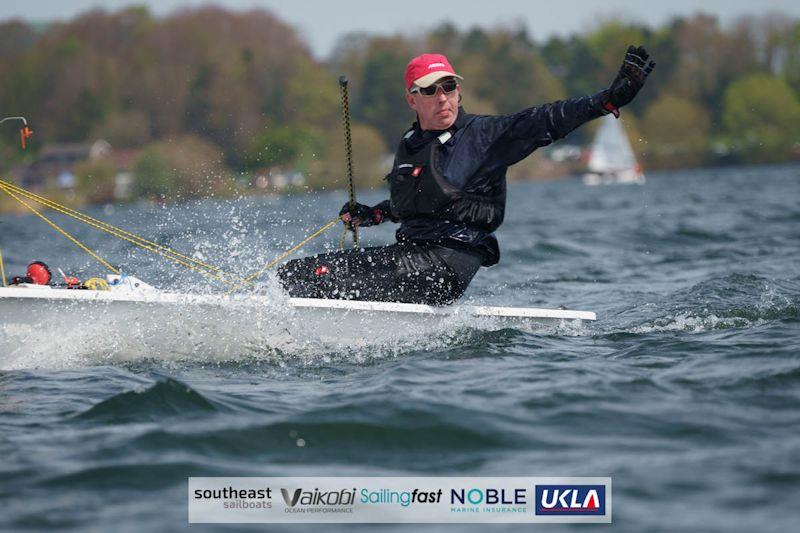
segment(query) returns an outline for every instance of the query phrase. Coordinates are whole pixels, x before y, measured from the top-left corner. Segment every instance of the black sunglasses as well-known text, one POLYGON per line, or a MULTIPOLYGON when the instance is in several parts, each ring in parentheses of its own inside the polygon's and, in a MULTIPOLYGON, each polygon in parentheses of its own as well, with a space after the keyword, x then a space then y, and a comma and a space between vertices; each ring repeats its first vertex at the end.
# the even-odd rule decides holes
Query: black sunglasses
POLYGON ((440 87, 444 94, 449 94, 456 90, 458 83, 455 79, 450 79, 440 83, 436 83, 426 87, 413 86, 409 91, 411 93, 418 93, 424 96, 434 96, 440 87))

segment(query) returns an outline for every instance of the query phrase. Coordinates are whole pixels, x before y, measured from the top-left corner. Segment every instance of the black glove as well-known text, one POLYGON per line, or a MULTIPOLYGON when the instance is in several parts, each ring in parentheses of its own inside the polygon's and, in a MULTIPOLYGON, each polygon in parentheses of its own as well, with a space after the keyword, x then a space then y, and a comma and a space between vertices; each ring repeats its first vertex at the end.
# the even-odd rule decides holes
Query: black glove
POLYGON ((371 207, 364 204, 356 203, 352 210, 348 201, 341 209, 339 214, 343 221, 350 224, 354 227, 366 227, 383 223, 385 214, 379 206, 371 207))
POLYGON ((605 111, 613 113, 615 117, 619 117, 619 108, 630 103, 645 83, 646 79, 656 65, 653 61, 648 61, 649 55, 643 46, 637 48, 631 45, 628 49, 624 60, 617 76, 606 91, 603 92, 602 105, 605 111))

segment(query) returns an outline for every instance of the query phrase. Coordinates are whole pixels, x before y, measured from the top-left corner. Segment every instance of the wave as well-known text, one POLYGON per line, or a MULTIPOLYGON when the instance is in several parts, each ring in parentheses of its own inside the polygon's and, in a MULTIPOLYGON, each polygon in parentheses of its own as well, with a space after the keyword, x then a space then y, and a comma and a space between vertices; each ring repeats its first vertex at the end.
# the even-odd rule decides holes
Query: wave
POLYGON ((210 400, 184 383, 171 378, 163 378, 148 388, 123 392, 104 400, 74 417, 78 420, 109 423, 120 423, 141 422, 161 420, 175 416, 183 418, 196 414, 205 414, 217 412, 226 408, 210 400))
POLYGON ((777 411, 786 410, 792 410, 788 406, 796 404, 796 396, 794 392, 800 384, 800 366, 793 362, 784 361, 780 366, 766 369, 761 369, 752 375, 741 376, 734 381, 720 385, 719 389, 733 391, 740 394, 747 388, 754 393, 753 401, 763 405, 770 403, 769 407, 777 411), (762 394, 765 390, 774 391, 768 398, 762 394))
POLYGON ((551 260, 561 258, 590 257, 590 254, 576 245, 545 240, 536 243, 533 247, 526 249, 526 259, 530 261, 540 261, 551 260))
POLYGON ((216 428, 186 433, 161 429, 144 434, 130 442, 131 449, 161 451, 172 449, 181 450, 200 450, 217 456, 251 454, 260 450, 263 455, 279 455, 294 454, 302 447, 306 456, 318 456, 322 454, 346 456, 368 449, 375 453, 377 449, 386 454, 411 449, 421 453, 432 453, 445 449, 453 451, 473 451, 509 447, 509 443, 494 435, 466 425, 460 425, 423 412, 407 413, 414 420, 376 420, 374 409, 365 409, 371 416, 330 412, 320 412, 313 415, 301 415, 296 422, 278 421, 266 424, 253 424, 242 427, 221 426, 216 428), (320 420, 301 420, 313 417, 320 420))
POLYGON ((729 243, 736 242, 737 238, 735 236, 722 232, 713 232, 706 229, 696 228, 685 226, 680 226, 670 235, 663 237, 668 240, 673 239, 677 242, 691 243, 696 242, 706 242, 729 243))
POLYGON ((706 280, 687 289, 678 290, 658 301, 645 303, 631 309, 624 310, 616 317, 616 321, 631 321, 626 324, 612 326, 605 334, 609 335, 632 334, 636 335, 670 331, 699 332, 735 328, 747 328, 775 321, 794 321, 800 318, 800 284, 795 280, 776 280, 750 273, 735 273, 725 276, 706 280), (636 322, 636 317, 648 317, 643 321, 636 322))

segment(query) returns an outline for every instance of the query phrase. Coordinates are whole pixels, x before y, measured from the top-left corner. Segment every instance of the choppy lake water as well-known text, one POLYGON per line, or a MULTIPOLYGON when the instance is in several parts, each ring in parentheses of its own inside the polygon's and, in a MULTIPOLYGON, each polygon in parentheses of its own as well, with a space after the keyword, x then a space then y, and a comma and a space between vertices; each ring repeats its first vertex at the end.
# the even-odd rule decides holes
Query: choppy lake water
MULTIPOLYGON (((372 330, 369 347, 340 352, 276 350, 269 346, 243 346, 241 357, 215 356, 206 352, 176 358, 153 342, 124 360, 100 352, 82 353, 81 331, 70 331, 70 317, 64 317, 65 342, 30 337, 28 348, 38 356, 0 367, 0 530, 178 531, 188 529, 186 487, 188 476, 406 476, 612 476, 615 531, 792 531, 800 521, 797 503, 800 471, 800 166, 720 169, 653 174, 644 186, 585 187, 577 181, 511 184, 506 224, 498 231, 503 257, 499 266, 479 272, 464 299, 485 304, 585 309, 598 312, 597 323, 538 332, 467 327, 401 343, 372 330)), ((93 215, 237 272, 251 272, 336 214, 346 195, 337 192, 284 198, 197 202, 161 208, 142 204, 90 210, 93 215)), ((101 273, 100 267, 34 217, 1 217, 0 238, 8 275, 20 274, 29 260, 38 259, 84 277, 101 273)), ((161 288, 202 291, 222 290, 206 281, 90 229, 69 223, 64 226, 114 263, 161 288)), ((393 227, 386 225, 361 232, 367 245, 391 242, 393 227)), ((307 254, 338 245, 339 229, 307 247, 307 254)), ((453 526, 366 526, 361 529, 456 530, 453 526)), ((311 526, 228 527, 224 529, 310 530, 311 526)), ((585 530, 609 526, 553 526, 556 531, 585 530)), ((384 193, 361 194, 363 202, 379 202, 384 193)), ((107 331, 109 339, 125 338, 131 331, 107 331)), ((491 530, 521 530, 530 526, 491 526, 491 530)), ((315 529, 345 531, 354 526, 321 526, 315 529)), ((193 524, 192 530, 220 530, 193 524)))

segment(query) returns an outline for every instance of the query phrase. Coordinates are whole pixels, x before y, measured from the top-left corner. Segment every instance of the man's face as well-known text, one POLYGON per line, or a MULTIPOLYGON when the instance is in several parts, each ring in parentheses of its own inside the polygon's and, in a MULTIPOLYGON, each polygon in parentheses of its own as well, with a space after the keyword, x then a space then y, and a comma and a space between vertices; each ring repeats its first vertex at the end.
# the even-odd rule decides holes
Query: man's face
POLYGON ((437 87, 435 95, 427 96, 418 92, 406 92, 406 98, 409 106, 417 113, 421 130, 444 130, 450 128, 457 118, 460 89, 460 85, 456 86, 455 90, 447 94, 441 86, 449 81, 456 81, 455 78, 442 78, 433 85, 437 87))

